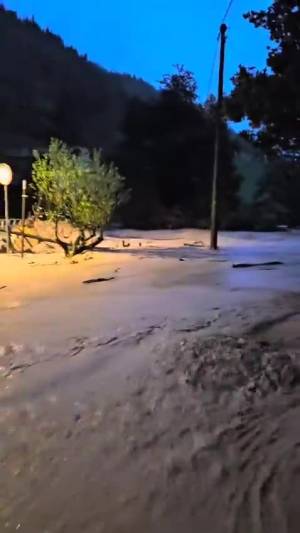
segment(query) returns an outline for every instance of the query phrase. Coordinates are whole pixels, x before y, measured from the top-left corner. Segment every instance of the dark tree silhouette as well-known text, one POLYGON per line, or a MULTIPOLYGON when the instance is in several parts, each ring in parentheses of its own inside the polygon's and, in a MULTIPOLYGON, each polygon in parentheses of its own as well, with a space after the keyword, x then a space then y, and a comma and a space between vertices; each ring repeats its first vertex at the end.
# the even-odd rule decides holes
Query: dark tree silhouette
POLYGON ((252 127, 259 128, 257 134, 257 140, 272 153, 289 155, 293 157, 299 157, 300 149, 300 94, 299 90, 300 82, 300 5, 299 0, 276 0, 267 10, 247 13, 244 17, 257 27, 268 29, 273 45, 269 50, 266 69, 260 71, 242 66, 237 74, 233 79, 234 87, 231 97, 227 100, 227 112, 233 120, 239 121, 246 117, 250 119, 252 127))
MULTIPOLYGON (((30 177, 32 148, 45 149, 51 137, 60 138, 71 146, 103 149, 103 155, 106 160, 111 159, 117 163, 131 190, 131 201, 121 214, 125 223, 137 226, 149 226, 194 224, 199 225, 208 222, 214 138, 214 109, 205 108, 197 103, 197 85, 193 74, 182 66, 177 66, 175 72, 163 78, 160 91, 156 91, 146 83, 126 75, 110 73, 87 60, 86 56, 80 56, 73 48, 65 47, 61 39, 48 30, 42 31, 34 21, 20 21, 13 12, 0 8, 0 24, 1 38, 0 57, 1 65, 0 102, 1 108, 0 157, 12 163, 17 177, 30 177), (24 153, 28 160, 27 170, 9 157, 9 153, 15 153, 16 157, 24 153)), ((235 205, 238 182, 233 166, 234 148, 224 124, 222 148, 222 212, 224 217, 235 205)), ((16 213, 12 202, 12 212, 16 213)))
MULTIPOLYGON (((124 139, 120 146, 117 161, 122 172, 127 178, 129 186, 132 190, 131 201, 125 209, 125 218, 128 225, 136 224, 142 227, 156 226, 207 225, 209 218, 215 124, 215 117, 212 109, 196 104, 195 81, 192 75, 185 76, 186 71, 182 68, 180 72, 180 83, 171 76, 166 76, 158 100, 149 104, 133 101, 124 124, 124 139)), ((233 168, 234 147, 225 124, 222 130, 222 142, 221 163, 222 173, 220 197, 222 217, 224 222, 228 213, 236 204, 239 180, 233 168)))
POLYGON ((184 102, 191 104, 196 102, 198 97, 197 92, 197 83, 194 76, 192 72, 188 70, 182 65, 175 65, 176 72, 172 74, 166 74, 160 82, 161 91, 174 94, 176 96, 184 102))
MULTIPOLYGON (((83 146, 103 149, 104 155, 118 143, 121 133, 121 125, 132 97, 145 101, 156 97, 156 91, 152 86, 143 81, 128 75, 111 73, 87 60, 87 56, 80 56, 74 48, 64 46, 62 39, 47 30, 43 31, 34 20, 20 20, 15 13, 0 6, 0 31, 1 35, 0 58, 1 69, 0 76, 0 101, 1 117, 0 140, 0 160, 9 162, 14 170, 14 181, 10 191, 10 210, 12 216, 20 216, 19 184, 22 178, 31 179, 32 148, 46 149, 51 137, 57 137, 74 146, 83 146)), ((3 202, 0 202, 0 217, 3 216, 3 202)))
POLYGON ((0 59, 1 66, 0 83, 1 126, 0 133, 0 154, 7 152, 36 148, 47 147, 51 136, 56 136, 72 144, 109 149, 116 141, 127 106, 133 96, 143 100, 155 97, 156 90, 145 82, 126 75, 111 73, 87 60, 86 56, 80 56, 74 48, 64 46, 63 41, 48 30, 42 31, 34 20, 20 20, 15 13, 0 6, 0 28, 1 36, 0 59))

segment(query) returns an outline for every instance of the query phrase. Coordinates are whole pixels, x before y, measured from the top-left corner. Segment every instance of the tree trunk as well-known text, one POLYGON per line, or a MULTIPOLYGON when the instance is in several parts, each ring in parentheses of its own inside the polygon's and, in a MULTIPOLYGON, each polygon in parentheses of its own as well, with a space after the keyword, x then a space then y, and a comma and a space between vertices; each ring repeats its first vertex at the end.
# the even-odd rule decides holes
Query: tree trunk
POLYGON ((72 256, 77 255, 82 253, 86 251, 90 251, 92 250, 99 244, 103 241, 103 230, 101 229, 98 236, 93 235, 81 242, 83 242, 83 243, 77 246, 74 250, 72 256), (89 242, 91 238, 95 239, 91 242, 89 242))
POLYGON ((69 244, 61 240, 58 234, 58 228, 59 222, 57 219, 55 222, 55 231, 56 243, 62 248, 64 252, 66 257, 70 256, 70 248, 71 248, 69 244))

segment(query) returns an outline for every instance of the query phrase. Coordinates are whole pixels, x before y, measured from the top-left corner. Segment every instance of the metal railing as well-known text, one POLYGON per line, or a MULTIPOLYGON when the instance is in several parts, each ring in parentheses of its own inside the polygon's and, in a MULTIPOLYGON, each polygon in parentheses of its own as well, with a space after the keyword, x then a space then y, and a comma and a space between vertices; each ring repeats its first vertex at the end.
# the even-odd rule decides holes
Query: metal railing
MULTIPOLYGON (((23 221, 19 218, 10 218, 9 220, 9 224, 10 226, 14 226, 19 224, 23 221)), ((6 228, 6 220, 2 218, 0 218, 0 228, 2 229, 6 228)))

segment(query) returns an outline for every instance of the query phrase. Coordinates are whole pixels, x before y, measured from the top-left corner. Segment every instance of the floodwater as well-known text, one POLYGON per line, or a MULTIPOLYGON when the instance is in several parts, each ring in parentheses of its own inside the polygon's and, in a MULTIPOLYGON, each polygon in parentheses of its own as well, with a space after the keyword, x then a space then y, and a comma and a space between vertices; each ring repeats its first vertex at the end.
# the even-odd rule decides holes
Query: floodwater
MULTIPOLYGON (((184 246, 205 238, 204 232, 202 231, 135 233, 134 237, 143 244, 135 249, 110 248, 108 277, 113 271, 117 278, 111 282, 84 286, 77 275, 68 291, 31 298, 26 292, 19 307, 1 310, 0 395, 0 531, 30 533, 180 533, 298 533, 300 529, 300 426, 297 422, 300 415, 300 332, 300 233, 270 234, 222 234, 218 253, 196 246, 184 246), (234 263, 261 263, 279 260, 283 265, 232 269, 234 263)), ((102 266, 97 262, 88 273, 90 278, 103 275, 102 266)), ((38 266, 32 270, 37 278, 49 271, 38 266)), ((121 237, 134 238, 131 232, 121 232, 121 237)))

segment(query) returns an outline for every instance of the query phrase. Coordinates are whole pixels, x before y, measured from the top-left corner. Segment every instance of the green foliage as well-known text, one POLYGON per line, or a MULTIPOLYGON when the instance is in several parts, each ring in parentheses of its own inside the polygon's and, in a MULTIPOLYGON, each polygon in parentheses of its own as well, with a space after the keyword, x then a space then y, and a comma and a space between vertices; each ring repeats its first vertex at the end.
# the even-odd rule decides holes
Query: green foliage
MULTIPOLYGON (((88 150, 80 149, 78 155, 61 141, 56 139, 52 139, 47 153, 41 154, 34 152, 35 161, 33 165, 33 182, 37 192, 38 204, 42 209, 47 219, 58 225, 59 221, 66 220, 79 231, 80 237, 76 243, 75 247, 70 245, 74 253, 78 253, 78 249, 83 250, 86 243, 93 237, 97 239, 102 237, 103 230, 110 221, 115 210, 120 203, 126 199, 123 190, 123 180, 114 164, 108 165, 102 161, 100 151, 94 150, 91 156, 88 150)), ((58 244, 60 240, 57 233, 58 244)))
POLYGON ((228 116, 237 122, 245 118, 249 119, 252 130, 248 132, 248 139, 263 149, 267 157, 265 163, 264 178, 259 185, 253 208, 253 220, 262 228, 273 229, 278 225, 298 226, 300 222, 299 211, 299 201, 300 187, 299 182, 300 144, 300 8, 299 0, 274 0, 269 8, 257 12, 253 11, 246 14, 245 18, 257 28, 264 28, 269 32, 272 45, 269 49, 266 67, 262 72, 252 68, 240 67, 239 71, 233 79, 234 89, 226 103, 228 116))
POLYGON ((248 206, 252 205, 255 200, 257 192, 268 171, 268 163, 263 153, 249 140, 240 135, 233 134, 233 140, 237 148, 234 161, 236 170, 241 177, 241 183, 239 195, 243 206, 247 205, 248 206))
POLYGON ((257 216, 263 219, 267 216, 273 218, 276 225, 287 225, 291 227, 300 227, 300 221, 299 201, 300 195, 299 164, 295 161, 283 160, 275 160, 270 162, 267 174, 257 194, 256 205, 257 216))
POLYGON ((300 217, 299 204, 300 192, 299 169, 297 162, 283 159, 276 159, 265 162, 264 171, 251 202, 247 203, 243 202, 240 209, 230 215, 227 221, 228 228, 235 230, 274 231, 280 226, 296 227, 300 227, 300 217))

